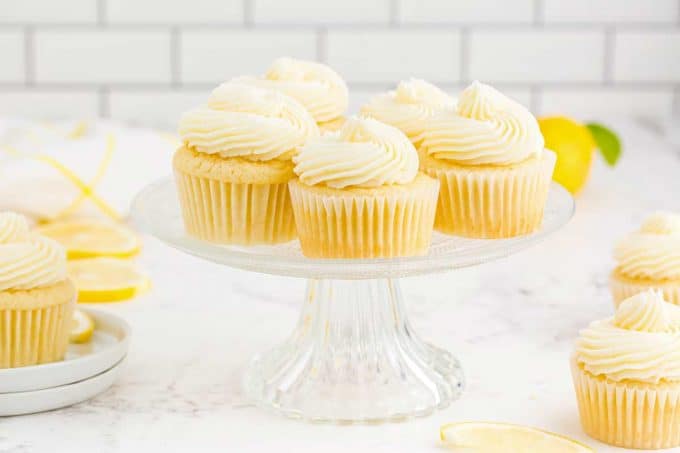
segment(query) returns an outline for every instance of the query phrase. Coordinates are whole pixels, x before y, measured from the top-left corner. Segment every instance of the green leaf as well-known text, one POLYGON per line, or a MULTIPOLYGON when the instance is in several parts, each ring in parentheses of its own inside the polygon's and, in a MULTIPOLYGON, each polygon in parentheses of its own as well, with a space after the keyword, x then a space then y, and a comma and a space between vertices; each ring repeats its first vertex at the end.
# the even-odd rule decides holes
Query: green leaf
POLYGON ((620 139, 614 132, 602 124, 596 123, 585 124, 591 133, 596 144, 605 160, 610 166, 614 166, 620 157, 622 150, 620 139))

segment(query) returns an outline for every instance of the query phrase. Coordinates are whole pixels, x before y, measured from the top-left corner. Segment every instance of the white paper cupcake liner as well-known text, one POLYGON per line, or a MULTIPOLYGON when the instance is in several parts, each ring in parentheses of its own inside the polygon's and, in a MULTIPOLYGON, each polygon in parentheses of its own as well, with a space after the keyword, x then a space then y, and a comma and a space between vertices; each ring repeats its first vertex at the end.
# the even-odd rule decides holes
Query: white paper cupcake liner
POLYGON ((287 183, 265 184, 232 183, 188 174, 176 169, 175 173, 180 204, 186 230, 191 235, 204 240, 217 243, 249 245, 260 244, 272 244, 290 241, 296 237, 294 218, 287 183))
POLYGON ((422 180, 410 190, 394 189, 371 194, 348 191, 343 194, 336 190, 322 190, 308 187, 296 180, 290 181, 290 189, 298 231, 303 252, 307 257, 338 258, 365 258, 407 256, 426 253, 430 243, 436 206, 438 182, 421 174, 422 180))
POLYGON ((592 437, 608 444, 625 448, 644 449, 660 449, 680 446, 680 383, 654 385, 641 383, 615 382, 593 376, 584 370, 572 360, 572 372, 582 426, 585 432, 592 437))
POLYGON ((429 165, 426 161, 423 165, 423 171, 440 181, 441 187, 435 223, 435 229, 444 233, 477 238, 500 238, 516 236, 531 233, 540 227, 556 160, 555 153, 545 150, 541 159, 528 162, 510 167, 484 167, 445 165, 429 165))

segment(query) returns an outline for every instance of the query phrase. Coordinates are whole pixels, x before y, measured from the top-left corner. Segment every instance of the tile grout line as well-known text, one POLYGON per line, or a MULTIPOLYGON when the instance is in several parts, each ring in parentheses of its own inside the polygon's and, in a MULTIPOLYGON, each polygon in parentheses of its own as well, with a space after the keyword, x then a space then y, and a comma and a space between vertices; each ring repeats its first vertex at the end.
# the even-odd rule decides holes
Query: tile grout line
POLYGON ((615 44, 615 28, 611 26, 604 28, 604 44, 603 67, 603 85, 608 86, 613 85, 614 60, 615 44))
POLYGON ((110 89, 107 87, 100 87, 98 90, 98 108, 99 106, 98 113, 100 118, 110 118, 110 99, 109 97, 110 93, 110 89))
POLYGON ((254 25, 254 9, 253 0, 243 0, 243 25, 247 28, 252 28, 254 25))
MULTIPOLYGON (((446 32, 457 27, 468 27, 482 32, 495 31, 511 32, 516 31, 525 31, 531 28, 532 23, 463 22, 458 21, 438 22, 399 23, 398 27, 405 32, 414 31, 429 31, 446 32)), ((270 31, 313 30, 321 25, 332 27, 339 30, 383 31, 393 28, 391 24, 383 22, 351 23, 345 22, 323 24, 311 23, 263 23, 256 26, 257 30, 270 31)), ((145 31, 158 31, 167 30, 172 23, 110 23, 105 20, 103 24, 93 23, 66 23, 48 22, 35 25, 35 29, 46 30, 87 30, 96 29, 102 25, 109 29, 145 31)), ((237 22, 231 23, 212 22, 192 23, 181 23, 182 29, 191 31, 210 30, 223 30, 227 31, 242 30, 254 27, 253 18, 246 18, 250 23, 246 25, 237 22)), ((612 23, 594 22, 573 22, 571 23, 561 23, 539 24, 547 31, 565 31, 569 32, 600 31, 612 23)), ((678 23, 638 23, 622 22, 616 24, 617 30, 649 32, 666 31, 672 32, 678 30, 678 23)), ((22 22, 0 23, 0 30, 21 28, 27 24, 22 22)))
POLYGON ((316 59, 318 62, 327 63, 327 59, 328 57, 327 53, 328 41, 328 31, 325 27, 321 27, 316 30, 316 59))
POLYGON ((24 82, 26 86, 35 86, 35 67, 34 36, 34 30, 32 26, 27 26, 24 30, 24 82))
POLYGON ((97 0, 96 5, 97 21, 97 25, 100 26, 106 25, 106 14, 107 16, 106 0, 97 0))
POLYGON ((398 26, 400 22, 399 18, 400 14, 400 7, 399 0, 390 0, 389 7, 389 24, 394 27, 398 26))
POLYGON ((542 90, 540 86, 535 85, 530 87, 529 92, 530 90, 530 107, 529 105, 531 111, 534 115, 538 114, 541 107, 542 101, 542 90))
POLYGON ((544 5, 543 0, 533 0, 533 25, 536 27, 541 27, 545 24, 544 15, 544 5))
POLYGON ((171 82, 171 86, 175 88, 179 87, 181 84, 180 74, 181 56, 180 48, 181 32, 179 26, 173 26, 170 31, 170 62, 171 82))
POLYGON ((459 78, 462 83, 467 83, 469 79, 469 30, 466 26, 460 29, 460 45, 459 52, 460 50, 459 61, 460 66, 459 73, 459 78))

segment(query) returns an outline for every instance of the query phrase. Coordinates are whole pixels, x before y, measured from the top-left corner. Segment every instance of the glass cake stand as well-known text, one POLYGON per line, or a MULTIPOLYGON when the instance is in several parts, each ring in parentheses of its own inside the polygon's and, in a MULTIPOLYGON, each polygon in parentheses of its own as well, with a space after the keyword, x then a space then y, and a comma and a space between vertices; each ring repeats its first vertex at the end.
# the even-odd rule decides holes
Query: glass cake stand
POLYGON ((556 183, 551 186, 542 226, 533 234, 509 239, 481 240, 434 234, 429 253, 424 256, 387 259, 312 259, 303 257, 298 241, 274 246, 232 246, 211 244, 188 236, 185 231, 173 180, 168 178, 152 184, 139 193, 132 205, 132 219, 140 228, 179 250, 217 263, 260 273, 307 278, 307 290, 297 327, 284 343, 254 358, 244 376, 244 390, 254 403, 287 416, 315 421, 352 422, 380 422, 426 415, 458 398, 464 388, 464 377, 459 362, 448 352, 423 341, 412 329, 408 320, 398 278, 473 266, 512 254, 541 240, 568 222, 574 212, 574 201, 568 192, 556 183))

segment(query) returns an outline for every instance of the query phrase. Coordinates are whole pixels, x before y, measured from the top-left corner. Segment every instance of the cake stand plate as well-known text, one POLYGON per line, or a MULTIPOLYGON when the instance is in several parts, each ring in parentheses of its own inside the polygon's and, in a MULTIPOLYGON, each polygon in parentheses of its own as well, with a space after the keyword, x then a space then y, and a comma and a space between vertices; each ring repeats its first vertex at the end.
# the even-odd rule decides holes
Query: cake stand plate
POLYGON ((426 415, 458 398, 464 387, 464 377, 459 363, 451 354, 424 341, 413 331, 407 317, 398 278, 444 271, 480 264, 509 255, 538 242, 568 222, 574 211, 573 197, 557 183, 551 186, 541 228, 532 234, 509 239, 477 240, 435 233, 428 255, 386 259, 311 259, 303 256, 298 241, 280 245, 247 247, 213 244, 190 237, 185 231, 173 180, 166 178, 147 187, 134 200, 131 211, 133 220, 140 228, 181 251, 224 265, 262 273, 308 278, 307 291, 297 326, 285 343, 254 358, 244 376, 244 389, 252 401, 260 406, 294 418, 345 423, 390 421, 426 415))
MULTIPOLYGON (((117 316, 98 310, 79 308, 93 317, 95 324, 95 330, 90 342, 83 344, 70 344, 66 355, 65 360, 41 365, 4 369, 0 369, 0 401, 4 394, 35 391, 62 386, 91 378, 109 369, 122 360, 127 355, 130 333, 130 327, 126 322, 117 316)), ((0 403, 0 413, 3 407, 0 403)))
POLYGON ((117 378, 124 364, 124 358, 112 367, 92 377, 80 381, 65 385, 39 390, 0 394, 0 416, 13 416, 42 412, 67 407, 88 400, 110 388, 117 378))

